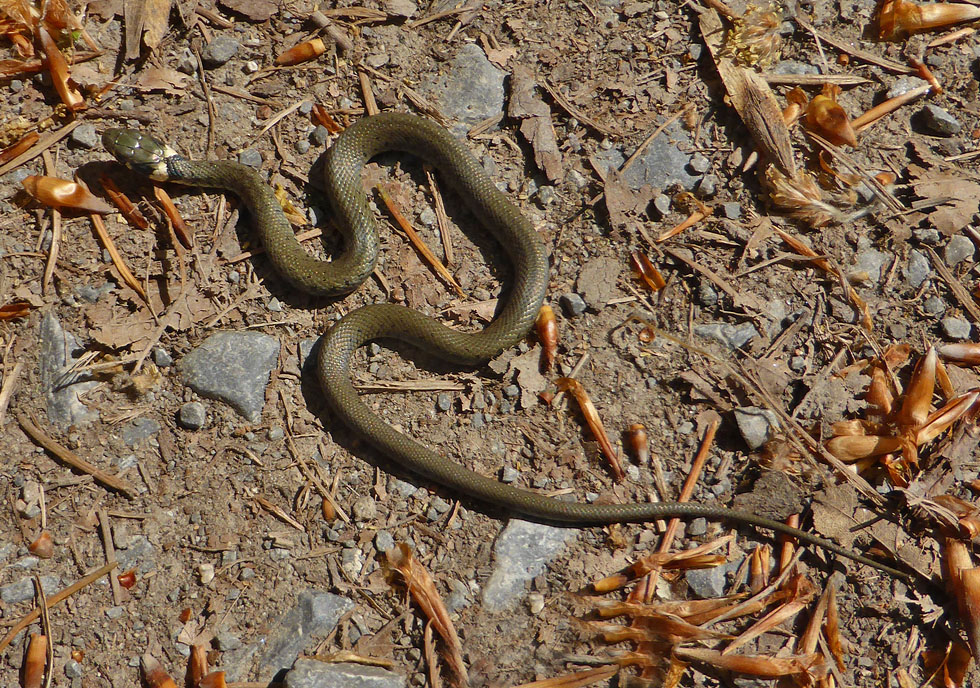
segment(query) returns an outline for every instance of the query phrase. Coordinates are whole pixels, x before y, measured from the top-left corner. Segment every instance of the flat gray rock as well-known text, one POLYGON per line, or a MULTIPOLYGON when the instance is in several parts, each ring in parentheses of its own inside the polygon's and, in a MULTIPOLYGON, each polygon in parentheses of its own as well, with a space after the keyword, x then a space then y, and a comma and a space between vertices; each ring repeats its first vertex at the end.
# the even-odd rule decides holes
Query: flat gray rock
POLYGON ((504 103, 504 83, 505 73, 490 62, 481 47, 474 43, 468 43, 461 48, 450 64, 447 76, 437 82, 433 90, 443 113, 468 127, 481 122, 502 112, 504 103))
POLYGON ((383 668, 349 663, 326 663, 309 659, 297 659, 291 670, 285 675, 285 688, 404 688, 406 684, 405 677, 401 675, 383 668))
POLYGON ((314 639, 321 638, 334 628, 342 616, 354 607, 354 603, 346 598, 323 592, 308 591, 300 594, 296 605, 279 618, 262 644, 264 648, 259 655, 259 676, 272 676, 292 666, 301 652, 312 647, 314 639))
POLYGON ((579 531, 571 528, 559 528, 531 522, 512 519, 496 540, 494 569, 483 591, 484 607, 491 612, 503 611, 516 605, 525 595, 527 582, 544 572, 546 567, 564 548, 567 543, 578 536, 579 531))
MULTIPOLYGON (((695 173, 690 167, 692 155, 681 149, 693 149, 695 144, 679 122, 674 122, 652 141, 644 152, 624 174, 623 178, 633 190, 638 190, 645 185, 662 190, 674 184, 680 185, 687 190, 693 190, 703 175, 695 173)), ((618 170, 627 159, 622 151, 614 147, 607 150, 600 150, 594 156, 596 160, 610 169, 618 170)))
POLYGON ((80 401, 79 396, 97 385, 87 373, 67 373, 85 350, 73 335, 65 330, 55 316, 49 312, 42 318, 39 334, 39 372, 41 384, 44 391, 48 418, 51 423, 61 428, 86 423, 97 418, 97 413, 90 410, 80 401))
POLYGON ((265 389, 278 359, 280 344, 276 338, 258 332, 220 332, 211 336, 182 360, 179 367, 183 382, 200 395, 227 403, 250 422, 259 422, 265 400, 265 389))

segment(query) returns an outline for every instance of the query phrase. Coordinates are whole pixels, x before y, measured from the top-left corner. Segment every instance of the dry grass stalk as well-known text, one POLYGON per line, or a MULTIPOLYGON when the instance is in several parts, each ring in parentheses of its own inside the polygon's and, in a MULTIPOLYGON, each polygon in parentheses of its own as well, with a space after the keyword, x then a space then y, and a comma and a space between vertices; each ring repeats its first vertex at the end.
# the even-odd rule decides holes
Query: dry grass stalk
POLYGON ((401 574, 410 595, 443 640, 443 655, 451 671, 453 685, 460 686, 468 685, 467 671, 462 659, 460 641, 448 612, 428 572, 414 556, 410 548, 402 542, 385 553, 389 565, 401 574))
POLYGON ((815 595, 815 591, 811 585, 798 576, 791 584, 794 591, 794 596, 766 615, 741 634, 729 645, 724 649, 723 654, 729 655, 736 649, 762 634, 770 631, 798 615, 812 600, 815 595))
POLYGON ((586 670, 565 675, 518 685, 512 688, 584 688, 600 681, 604 681, 616 675, 620 668, 614 665, 586 670))
POLYGON ((142 285, 136 278, 128 267, 108 232, 104 223, 99 215, 91 214, 90 218, 96 231, 97 236, 110 255, 111 260, 125 283, 138 294, 143 301, 148 303, 148 298, 142 285))
POLYGON ((112 202, 130 225, 141 230, 145 230, 149 229, 149 223, 136 206, 119 188, 109 177, 102 176, 99 180, 104 190, 112 202))
POLYGON ((756 655, 726 655, 714 650, 679 647, 673 650, 674 655, 684 661, 708 664, 714 668, 740 674, 765 678, 776 678, 803 674, 819 677, 825 673, 826 669, 823 656, 817 653, 776 658, 756 655))
POLYGON ((679 569, 706 568, 721 565, 726 561, 723 555, 709 555, 710 552, 726 545, 733 540, 733 536, 725 536, 694 548, 678 552, 657 552, 642 557, 618 574, 594 581, 591 587, 597 592, 603 593, 618 589, 630 581, 643 577, 652 572, 667 569, 679 569))
POLYGON ((601 450, 612 470, 615 478, 619 481, 625 479, 625 473, 620 462, 619 458, 610 441, 599 416, 598 412, 585 389, 578 380, 568 377, 563 377, 556 380, 556 385, 559 390, 570 393, 578 403, 584 418, 601 450))
POLYGON ((172 228, 180 243, 184 248, 189 249, 193 248, 193 235, 189 230, 179 210, 170 197, 166 190, 159 186, 153 185, 153 191, 154 195, 165 215, 170 222, 172 228))

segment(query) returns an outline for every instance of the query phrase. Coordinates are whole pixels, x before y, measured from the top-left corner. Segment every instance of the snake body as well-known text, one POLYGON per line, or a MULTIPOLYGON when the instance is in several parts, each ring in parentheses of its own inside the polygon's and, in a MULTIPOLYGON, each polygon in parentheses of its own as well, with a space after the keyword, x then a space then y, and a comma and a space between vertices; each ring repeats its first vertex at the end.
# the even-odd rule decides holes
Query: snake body
POLYGON ((461 494, 520 515, 541 521, 579 526, 697 517, 752 525, 778 532, 901 578, 907 574, 813 534, 755 514, 706 504, 669 502, 613 504, 592 504, 560 500, 502 483, 468 469, 395 430, 362 402, 351 381, 351 359, 357 349, 373 339, 390 338, 405 341, 441 358, 467 366, 479 365, 524 338, 542 305, 548 279, 548 262, 545 247, 524 215, 500 192, 466 148, 443 128, 423 118, 405 114, 387 113, 363 118, 345 130, 328 151, 325 172, 326 189, 344 234, 345 250, 330 263, 313 258, 301 247, 270 188, 255 171, 239 163, 219 161, 188 161, 167 146, 136 130, 110 129, 103 136, 104 146, 124 163, 154 179, 229 190, 238 195, 248 208, 272 265, 292 286, 315 295, 340 295, 355 289, 374 269, 379 251, 377 227, 361 182, 361 169, 373 156, 386 151, 408 152, 432 164, 503 246, 514 266, 515 283, 498 315, 482 332, 464 333, 446 327, 416 311, 395 304, 375 304, 356 309, 336 323, 322 338, 317 368, 325 398, 337 418, 403 468, 461 494))

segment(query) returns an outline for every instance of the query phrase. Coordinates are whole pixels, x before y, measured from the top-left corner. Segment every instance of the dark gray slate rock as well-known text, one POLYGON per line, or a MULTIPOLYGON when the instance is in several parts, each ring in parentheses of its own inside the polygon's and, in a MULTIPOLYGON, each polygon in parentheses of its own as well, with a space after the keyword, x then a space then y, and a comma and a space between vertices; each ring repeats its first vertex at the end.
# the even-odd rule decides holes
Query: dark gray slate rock
POLYGON ((444 114, 467 125, 474 125, 498 114, 502 111, 504 103, 504 84, 505 72, 493 65, 487 58, 483 50, 476 43, 468 43, 462 47, 450 64, 448 75, 436 83, 434 92, 444 114))
POLYGON ((73 424, 83 424, 95 419, 97 414, 91 411, 79 400, 79 396, 99 384, 86 373, 75 374, 66 372, 84 352, 77 339, 63 328, 57 318, 49 312, 41 321, 39 336, 40 343, 39 366, 40 379, 45 394, 48 417, 51 423, 63 429, 73 424))
MULTIPOLYGON (((35 592, 33 578, 27 577, 16 582, 0 587, 0 601, 6 604, 16 604, 33 599, 35 592)), ((46 596, 50 596, 57 592, 60 586, 60 578, 56 575, 42 575, 40 578, 42 588, 46 596)))
POLYGON ((564 548, 566 543, 578 536, 578 530, 566 528, 560 528, 514 519, 509 522, 496 541, 494 569, 484 588, 483 595, 484 606, 489 612, 503 611, 516 605, 524 595, 527 582, 544 572, 546 567, 564 548))
POLYGON ((133 419, 132 421, 124 425, 120 433, 121 437, 127 446, 133 447, 157 433, 161 427, 159 422, 151 418, 142 417, 133 419))
POLYGON ((326 663, 309 659, 298 659, 285 677, 285 688, 404 688, 407 684, 404 676, 382 668, 349 663, 326 663))
POLYGON ((226 402, 250 422, 259 422, 265 399, 265 389, 278 358, 280 345, 276 338, 256 332, 220 332, 213 335, 183 359, 179 366, 183 382, 202 396, 226 402))
POLYGON ((259 657, 259 675, 272 676, 285 669, 289 669, 302 651, 312 648, 314 639, 323 637, 334 628, 342 616, 354 607, 354 603, 348 599, 328 593, 308 591, 300 594, 296 606, 283 614, 273 627, 264 643, 264 647, 259 657))

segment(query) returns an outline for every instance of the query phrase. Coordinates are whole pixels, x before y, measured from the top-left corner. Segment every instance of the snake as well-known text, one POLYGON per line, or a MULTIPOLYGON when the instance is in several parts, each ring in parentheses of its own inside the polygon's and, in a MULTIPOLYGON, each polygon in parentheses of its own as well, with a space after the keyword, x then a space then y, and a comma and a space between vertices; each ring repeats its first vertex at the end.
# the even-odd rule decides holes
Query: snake
POLYGON ((585 527, 616 523, 701 518, 763 528, 796 539, 904 580, 910 575, 815 534, 751 512, 696 502, 589 503, 563 500, 516 487, 471 470, 393 428, 362 401, 352 382, 352 360, 357 349, 376 339, 398 339, 446 361, 463 366, 477 367, 521 341, 529 332, 545 298, 549 277, 548 250, 532 225, 497 186, 464 144, 437 123, 417 115, 389 112, 361 118, 342 131, 325 155, 324 186, 344 242, 342 251, 329 262, 312 256, 299 243, 272 190, 255 169, 233 161, 185 159, 172 147, 139 130, 113 128, 103 132, 103 146, 121 162, 150 179, 231 191, 243 202, 274 269, 292 286, 311 295, 337 297, 355 290, 375 269, 379 252, 378 228, 362 182, 362 168, 374 157, 384 152, 407 153, 431 164, 501 245, 514 267, 514 282, 493 320, 480 332, 463 332, 448 327, 408 307, 389 303, 369 304, 353 310, 336 322, 321 338, 316 367, 323 395, 335 418, 405 470, 474 500, 528 519, 550 524, 585 527))

